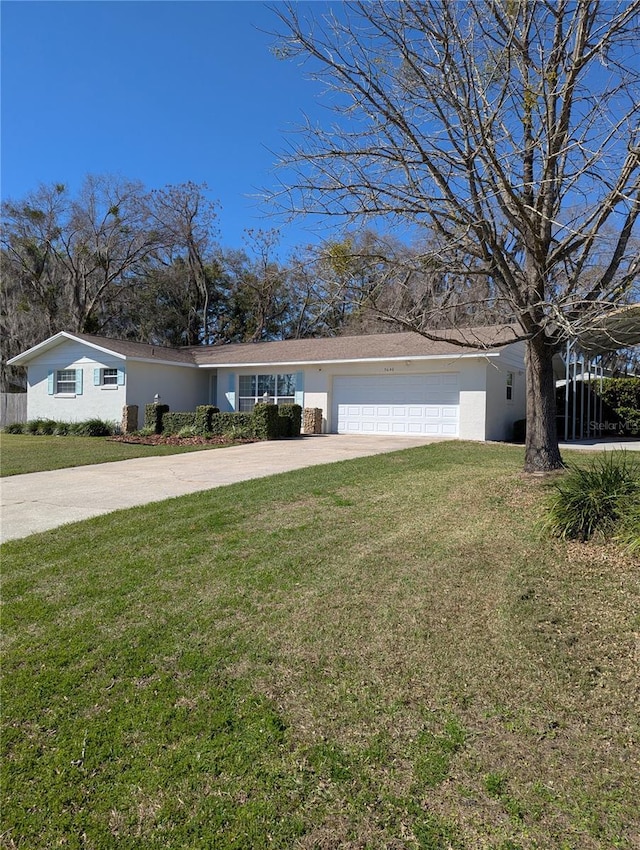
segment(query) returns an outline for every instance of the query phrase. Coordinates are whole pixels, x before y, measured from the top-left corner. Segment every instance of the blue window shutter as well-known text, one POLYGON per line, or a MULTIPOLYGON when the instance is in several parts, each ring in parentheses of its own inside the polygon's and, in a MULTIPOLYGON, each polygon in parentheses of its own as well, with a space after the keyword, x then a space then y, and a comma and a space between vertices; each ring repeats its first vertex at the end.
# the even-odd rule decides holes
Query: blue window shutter
POLYGON ((48 375, 48 395, 53 395, 55 391, 55 374, 53 370, 49 370, 48 375))
POLYGON ((83 369, 76 369, 76 384, 75 391, 76 395, 82 395, 83 391, 83 369))
POLYGON ((117 372, 117 382, 118 386, 123 386, 125 382, 125 374, 124 370, 119 369, 117 372))
POLYGON ((100 386, 101 382, 101 369, 95 367, 94 372, 94 386, 100 386))
POLYGON ((295 403, 303 407, 304 395, 304 372, 301 371, 296 373, 296 382, 295 403))

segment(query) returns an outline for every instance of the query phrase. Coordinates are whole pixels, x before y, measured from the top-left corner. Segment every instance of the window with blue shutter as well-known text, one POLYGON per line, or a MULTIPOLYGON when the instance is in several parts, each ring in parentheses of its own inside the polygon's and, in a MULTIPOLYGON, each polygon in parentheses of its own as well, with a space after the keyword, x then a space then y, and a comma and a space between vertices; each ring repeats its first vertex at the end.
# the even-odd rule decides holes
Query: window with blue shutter
POLYGON ((120 370, 116 368, 96 368, 94 371, 94 386, 113 387, 118 386, 123 386, 125 382, 125 375, 124 370, 120 370))
POLYGON ((83 391, 83 369, 70 369, 52 370, 48 372, 48 379, 47 390, 49 395, 82 395, 83 391))

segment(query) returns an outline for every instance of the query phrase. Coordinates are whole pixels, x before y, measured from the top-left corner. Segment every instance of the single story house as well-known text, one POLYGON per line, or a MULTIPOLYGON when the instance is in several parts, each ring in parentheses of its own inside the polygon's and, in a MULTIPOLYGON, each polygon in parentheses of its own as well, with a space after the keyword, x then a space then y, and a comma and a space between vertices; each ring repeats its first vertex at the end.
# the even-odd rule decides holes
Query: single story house
POLYGON ((222 411, 247 411, 259 402, 290 403, 321 409, 324 433, 363 434, 427 435, 474 440, 503 440, 511 437, 513 422, 525 417, 524 344, 515 340, 515 327, 508 325, 459 331, 444 332, 436 342, 413 332, 178 348, 156 346, 62 331, 10 360, 9 364, 26 367, 28 375, 27 417, 74 421, 96 418, 120 422, 124 405, 138 405, 140 427, 146 406, 157 397, 173 411, 189 411, 201 404, 214 404, 222 411))

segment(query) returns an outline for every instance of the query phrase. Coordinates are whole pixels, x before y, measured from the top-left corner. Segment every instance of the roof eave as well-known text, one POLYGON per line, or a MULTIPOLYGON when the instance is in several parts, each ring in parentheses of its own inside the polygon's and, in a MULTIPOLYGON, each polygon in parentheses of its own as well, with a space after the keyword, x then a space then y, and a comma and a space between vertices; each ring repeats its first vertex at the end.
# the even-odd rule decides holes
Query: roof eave
POLYGON ((283 360, 267 361, 261 360, 249 362, 226 362, 198 364, 199 368, 209 369, 220 368, 249 368, 281 366, 315 366, 349 364, 416 361, 469 359, 500 356, 500 352, 495 350, 485 351, 480 351, 461 354, 450 353, 444 354, 388 356, 365 358, 345 358, 321 360, 316 359, 299 361, 293 360, 283 360))
POLYGON ((74 340, 80 342, 85 342, 69 332, 61 331, 7 361, 7 365, 24 365, 34 359, 41 354, 58 346, 64 340, 74 340))
POLYGON ((137 362, 153 364, 174 366, 190 368, 199 368, 198 363, 186 361, 160 359, 155 357, 147 358, 129 355, 124 358, 129 362, 137 362))

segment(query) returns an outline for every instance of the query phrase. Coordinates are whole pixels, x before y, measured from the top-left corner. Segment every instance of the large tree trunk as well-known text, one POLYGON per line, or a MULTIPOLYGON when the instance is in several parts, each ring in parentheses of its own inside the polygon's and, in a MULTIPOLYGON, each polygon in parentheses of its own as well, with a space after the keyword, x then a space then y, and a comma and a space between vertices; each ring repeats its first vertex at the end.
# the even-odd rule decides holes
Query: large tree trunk
POLYGON ((556 397, 553 364, 554 349, 542 334, 527 341, 525 358, 526 370, 527 418, 526 425, 525 472, 545 472, 564 467, 559 450, 556 423, 556 397))

